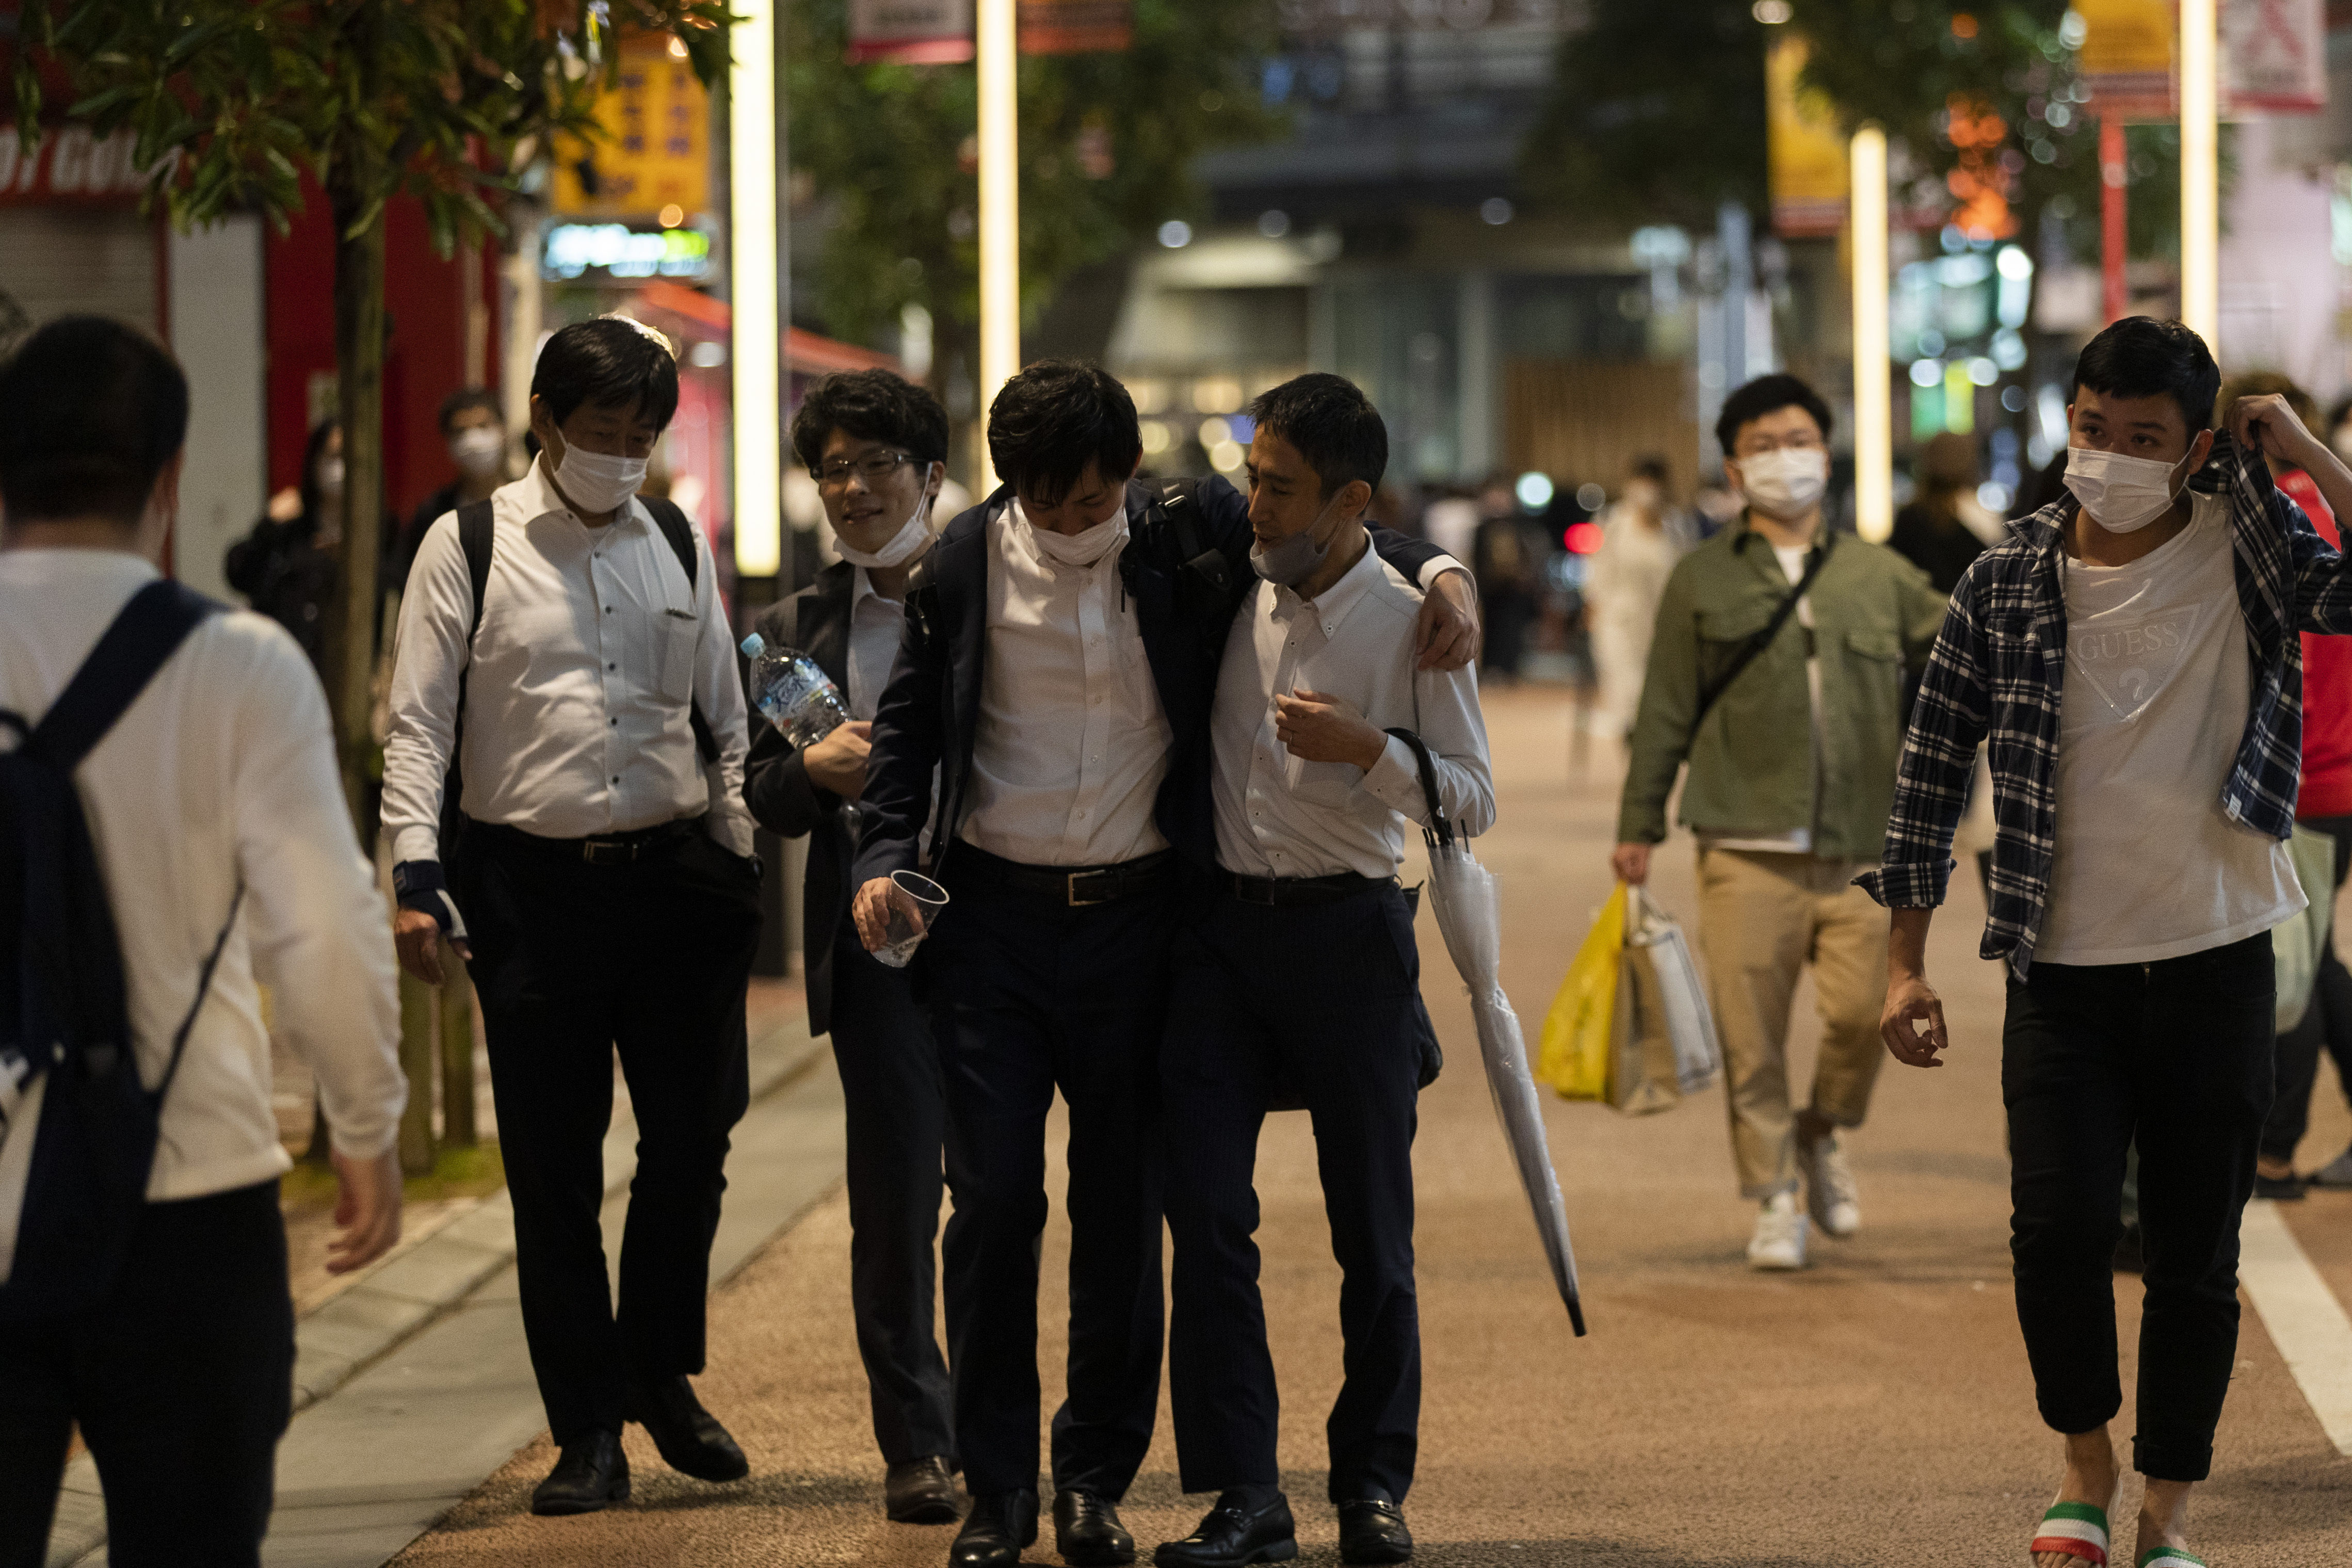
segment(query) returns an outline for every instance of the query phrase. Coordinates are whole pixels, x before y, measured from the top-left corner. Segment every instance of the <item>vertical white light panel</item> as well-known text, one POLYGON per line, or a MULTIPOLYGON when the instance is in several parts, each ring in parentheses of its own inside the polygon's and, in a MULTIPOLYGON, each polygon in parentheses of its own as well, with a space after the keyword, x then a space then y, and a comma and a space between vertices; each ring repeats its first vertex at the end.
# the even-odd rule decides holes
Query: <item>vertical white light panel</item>
POLYGON ((782 418, 776 144, 775 18, 782 0, 739 0, 731 33, 730 214, 733 388, 734 519, 736 570, 746 577, 774 577, 782 567, 781 432, 782 418))
MULTIPOLYGON (((981 330, 978 404, 982 422, 997 392, 1020 368, 1020 316, 1016 0, 979 0, 976 21, 976 58, 978 105, 980 287, 981 330)), ((983 441, 977 457, 982 495, 994 487, 995 478, 983 441)))
POLYGON ((1893 520, 1891 395, 1890 392, 1886 141, 1883 130, 1869 124, 1857 131, 1851 141, 1850 222, 1851 226, 1856 529, 1864 539, 1882 542, 1891 534, 1893 520))
POLYGON ((2179 48, 2181 319, 2219 354, 2218 47, 2216 0, 2179 0, 2179 48))

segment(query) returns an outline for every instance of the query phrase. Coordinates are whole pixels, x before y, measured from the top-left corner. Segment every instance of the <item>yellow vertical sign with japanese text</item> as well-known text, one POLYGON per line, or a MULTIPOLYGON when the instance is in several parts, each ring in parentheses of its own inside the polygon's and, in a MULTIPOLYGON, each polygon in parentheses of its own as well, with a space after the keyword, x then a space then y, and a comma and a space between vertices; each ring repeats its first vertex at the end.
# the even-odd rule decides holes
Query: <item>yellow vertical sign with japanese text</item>
POLYGON ((1780 28, 1767 56, 1769 177, 1773 229, 1783 236, 1835 235, 1843 226, 1849 204, 1850 172, 1847 142, 1826 96, 1802 88, 1799 79, 1810 52, 1802 36, 1780 28))
POLYGON ((709 196, 709 105, 708 94, 680 47, 674 50, 668 34, 628 37, 621 42, 617 83, 597 101, 596 117, 605 135, 594 142, 559 138, 554 147, 553 210, 567 216, 609 219, 657 219, 674 206, 681 216, 669 219, 673 225, 706 209, 709 196))

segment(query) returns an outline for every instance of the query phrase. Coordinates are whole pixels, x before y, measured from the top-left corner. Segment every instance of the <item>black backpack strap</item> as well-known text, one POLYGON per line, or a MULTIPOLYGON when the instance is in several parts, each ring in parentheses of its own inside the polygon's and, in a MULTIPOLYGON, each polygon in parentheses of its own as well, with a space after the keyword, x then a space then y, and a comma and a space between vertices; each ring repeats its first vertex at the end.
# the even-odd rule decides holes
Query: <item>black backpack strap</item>
POLYGON ((487 499, 459 507, 456 514, 459 538, 467 563, 472 591, 471 623, 468 635, 469 648, 482 622, 487 587, 494 552, 495 538, 493 503, 487 499))
POLYGON ((1426 831, 1438 845, 1452 845, 1456 836, 1445 818, 1437 785, 1433 758, 1424 740, 1410 728, 1395 727, 1383 732, 1403 742, 1413 752, 1430 818, 1426 831))
POLYGON ((131 597, 38 724, 25 739, 24 749, 70 773, 104 737, 194 628, 223 606, 171 580, 161 580, 146 585, 131 597))
POLYGON ((1836 532, 1825 528, 1822 543, 1811 555, 1803 574, 1780 602, 1768 624, 1741 645, 1726 669, 1701 694, 1689 730, 1693 738, 1706 716, 1745 669, 1770 645, 1818 578, 1836 543, 1836 532))
MULTIPOLYGON (((698 555, 692 531, 693 526, 681 508, 667 499, 640 497, 681 564, 691 591, 698 588, 698 555)), ((706 766, 718 762, 719 751, 715 737, 697 700, 691 704, 689 719, 698 750, 706 766)))

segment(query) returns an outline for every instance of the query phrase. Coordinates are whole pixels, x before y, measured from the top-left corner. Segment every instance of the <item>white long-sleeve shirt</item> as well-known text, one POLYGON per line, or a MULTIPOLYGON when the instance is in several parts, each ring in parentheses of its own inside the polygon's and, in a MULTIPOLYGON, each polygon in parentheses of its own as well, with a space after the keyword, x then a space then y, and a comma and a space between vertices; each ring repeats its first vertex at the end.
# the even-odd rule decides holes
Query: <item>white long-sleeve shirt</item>
POLYGON ((385 756, 383 819, 397 862, 439 860, 438 824, 461 673, 467 673, 462 809, 467 817, 558 840, 632 831, 708 812, 709 835, 740 855, 752 852, 752 824, 740 795, 747 747, 746 707, 709 549, 696 529, 697 576, 691 584, 645 504, 633 498, 619 517, 600 528, 584 525, 545 479, 544 462, 493 494, 494 549, 479 632, 468 650, 473 593, 454 512, 434 522, 420 548, 403 601, 385 756), (716 767, 705 770, 688 716, 698 701, 719 749, 716 767))
MULTIPOLYGON (((354 1158, 375 1158, 394 1143, 406 1092, 397 1061, 398 1008, 389 912, 359 849, 341 786, 324 692, 292 637, 261 615, 234 612, 200 623, 75 774, 121 945, 137 1061, 151 1088, 162 1079, 174 1034, 196 998, 199 975, 243 883, 245 894, 161 1113, 160 1143, 147 1193, 151 1201, 200 1197, 271 1179, 289 1168, 273 1114, 270 1051, 256 980, 270 986, 277 1028, 315 1072, 337 1151, 354 1158)), ((158 576, 150 562, 131 554, 83 549, 0 550, 0 706, 37 723, 132 594, 158 576)))
POLYGON ((1292 590, 1260 581, 1237 616, 1223 655, 1212 719, 1214 756, 1213 791, 1220 863, 1228 871, 1264 877, 1392 876, 1402 861, 1404 822, 1425 823, 1430 813, 1412 749, 1393 736, 1370 771, 1347 762, 1311 762, 1291 755, 1277 737, 1275 697, 1309 690, 1345 699, 1378 729, 1404 728, 1420 735, 1433 755, 1440 803, 1448 821, 1470 836, 1485 832, 1494 821, 1495 798, 1474 669, 1420 672, 1413 641, 1423 594, 1367 547, 1360 559, 1315 601, 1304 601, 1292 590))

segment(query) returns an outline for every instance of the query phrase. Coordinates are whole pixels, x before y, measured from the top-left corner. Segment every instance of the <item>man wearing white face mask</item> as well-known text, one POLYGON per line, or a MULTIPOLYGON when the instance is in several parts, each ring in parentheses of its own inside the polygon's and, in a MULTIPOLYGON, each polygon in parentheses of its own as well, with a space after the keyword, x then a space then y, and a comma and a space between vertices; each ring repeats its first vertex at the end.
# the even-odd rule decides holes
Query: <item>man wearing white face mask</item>
POLYGON ((1849 879, 1877 858, 1900 746, 1904 668, 1925 664, 1945 603, 1918 569, 1886 548, 1829 531, 1823 513, 1829 471, 1830 410, 1801 380, 1778 373, 1748 383, 1727 397, 1717 430, 1728 474, 1748 499, 1742 518, 1676 564, 1661 604, 1629 756, 1613 866, 1620 879, 1638 886, 1666 829, 1666 801, 1686 760, 1680 819, 1699 840, 1700 933, 1726 1062, 1734 1158, 1743 1196, 1761 1205, 1747 1255, 1753 1268, 1803 1268, 1811 1221, 1839 1239, 1859 1228, 1859 1195, 1835 1134, 1864 1122, 1881 1058, 1876 1028, 1886 938, 1884 921, 1849 879), (1810 959, 1824 1027, 1808 1104, 1792 1108, 1785 1054, 1793 994, 1810 959))
POLYGON ((508 438, 498 394, 484 387, 467 387, 448 394, 440 406, 436 421, 457 475, 425 499, 411 516, 399 538, 384 585, 388 591, 399 591, 433 522, 469 503, 486 500, 508 479, 508 438))
POLYGON ((730 1128, 746 1105, 744 993, 761 921, 751 824, 740 799, 746 707, 709 544, 677 507, 636 497, 650 454, 678 402, 677 370, 668 343, 631 320, 607 317, 562 328, 543 346, 532 377, 531 425, 544 450, 525 476, 433 525, 411 573, 392 689, 383 822, 393 838, 400 961, 420 981, 439 983, 445 938, 467 956, 483 1013, 516 1234, 524 1327, 561 1460, 532 1499, 537 1513, 583 1513, 628 1497, 623 1421, 643 1423, 673 1469, 714 1482, 745 1474, 742 1452, 695 1398, 688 1377, 703 1370, 704 1289, 730 1128), (598 1224, 615 1049, 628 1082, 640 1140, 614 1312, 598 1224))
POLYGON ((805 985, 812 1033, 831 1035, 845 1100, 851 1225, 851 1294, 859 1349, 867 1376, 875 1437, 887 1468, 885 1511, 899 1522, 944 1523, 957 1520, 956 1451, 946 1364, 935 1333, 934 1248, 943 1190, 943 1106, 939 1060, 910 970, 887 967, 866 951, 846 916, 873 718, 902 640, 908 577, 936 541, 930 525, 949 453, 950 418, 930 391, 882 370, 833 374, 808 390, 792 424, 794 452, 814 476, 842 559, 796 594, 761 612, 756 629, 771 646, 801 649, 842 689, 853 719, 803 750, 759 718, 744 781, 747 805, 765 828, 808 842, 803 922, 805 985))
POLYGON ((2235 1364, 2239 1229, 2273 1090, 2274 975, 2270 930, 2306 904, 2284 849, 2299 801, 2303 632, 2352 632, 2352 586, 2342 557, 2275 486, 2265 458, 2302 467, 2340 519, 2352 505, 2352 471, 2273 393, 2237 399, 2225 434, 2211 429, 2220 375, 2206 345, 2184 325, 2137 317, 2113 323, 2083 350, 2069 405, 2068 497, 2010 525, 2011 538, 1978 558, 1958 587, 1915 712, 1881 866, 1863 883, 1894 914, 1883 1036, 1900 1061, 1932 1068, 1949 1043, 1938 998, 1924 975, 1924 941, 1953 863, 1948 848, 1976 747, 1989 739, 1999 829, 1981 955, 2009 965, 2001 1071, 2011 1156, 2016 1302, 2043 1420, 2065 1438, 2063 1480, 2031 1546, 2036 1568, 2084 1568, 2108 1561, 2108 1510, 2120 1478, 2108 1424, 2121 1410, 2111 1271, 2126 1147, 2137 1145, 2144 1268, 2134 1465, 2146 1478, 2133 1561, 2149 1568, 2189 1565, 2187 1495, 2210 1471, 2217 1423, 2235 1364))

